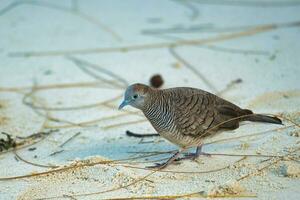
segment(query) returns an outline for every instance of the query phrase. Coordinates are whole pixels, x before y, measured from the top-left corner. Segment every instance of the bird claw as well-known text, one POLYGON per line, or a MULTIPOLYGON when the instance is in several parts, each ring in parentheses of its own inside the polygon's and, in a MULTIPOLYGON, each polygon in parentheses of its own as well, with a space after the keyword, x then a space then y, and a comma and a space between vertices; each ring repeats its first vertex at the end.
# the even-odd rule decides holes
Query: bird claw
POLYGON ((189 159, 194 160, 198 158, 198 157, 199 156, 194 153, 187 153, 183 155, 185 156, 177 159, 175 160, 178 161, 185 160, 189 159))
POLYGON ((199 154, 198 155, 198 156, 202 156, 211 157, 212 155, 208 153, 202 152, 199 154))
POLYGON ((180 151, 178 151, 173 155, 171 155, 173 156, 169 158, 167 162, 161 163, 156 163, 156 165, 147 167, 147 168, 152 169, 162 169, 166 167, 172 163, 176 160, 180 153, 180 151))

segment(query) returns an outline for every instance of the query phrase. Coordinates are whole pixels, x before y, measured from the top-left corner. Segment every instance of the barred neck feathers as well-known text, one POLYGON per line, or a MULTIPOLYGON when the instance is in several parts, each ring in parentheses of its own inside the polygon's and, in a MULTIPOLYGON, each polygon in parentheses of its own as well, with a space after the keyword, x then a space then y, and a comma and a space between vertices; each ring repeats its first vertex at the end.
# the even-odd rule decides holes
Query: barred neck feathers
POLYGON ((174 127, 173 119, 170 100, 169 94, 164 92, 163 90, 159 90, 153 89, 152 88, 151 93, 148 97, 149 97, 145 103, 145 107, 142 110, 153 126, 157 131, 171 131, 174 127))

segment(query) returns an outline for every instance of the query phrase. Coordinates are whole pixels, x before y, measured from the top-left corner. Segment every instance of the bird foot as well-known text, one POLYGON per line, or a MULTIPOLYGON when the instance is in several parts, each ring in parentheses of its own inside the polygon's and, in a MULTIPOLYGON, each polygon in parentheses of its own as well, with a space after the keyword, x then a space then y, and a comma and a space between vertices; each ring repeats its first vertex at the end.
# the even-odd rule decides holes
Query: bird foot
POLYGON ((184 157, 182 158, 187 159, 195 160, 200 156, 195 153, 188 153, 184 154, 184 157))
POLYGON ((187 160, 185 159, 195 160, 200 156, 204 156, 211 157, 211 154, 206 153, 202 152, 198 153, 199 154, 195 153, 188 153, 184 154, 184 157, 178 158, 174 161, 187 160))
POLYGON ((188 154, 184 154, 184 156, 180 158, 177 158, 176 161, 187 160, 187 159, 192 160, 196 160, 198 157, 199 156, 195 153, 186 153, 188 154))
POLYGON ((174 153, 174 155, 171 155, 173 156, 169 158, 166 162, 162 163, 156 163, 156 165, 147 167, 149 169, 162 169, 166 167, 175 161, 178 157, 180 153, 180 151, 176 151, 178 152, 174 153))
POLYGON ((208 153, 202 152, 201 151, 198 155, 198 156, 202 156, 211 157, 212 155, 208 153))

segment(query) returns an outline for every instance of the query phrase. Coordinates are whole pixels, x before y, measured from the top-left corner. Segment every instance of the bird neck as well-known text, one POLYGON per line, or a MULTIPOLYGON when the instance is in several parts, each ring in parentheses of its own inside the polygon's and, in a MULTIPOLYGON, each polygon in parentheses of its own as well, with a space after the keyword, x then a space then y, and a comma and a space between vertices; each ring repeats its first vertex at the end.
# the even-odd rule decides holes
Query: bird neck
POLYGON ((141 109, 144 113, 145 114, 149 113, 155 107, 159 107, 164 99, 164 92, 163 94, 162 90, 155 89, 151 89, 148 93, 147 97, 145 99, 144 105, 142 109, 141 109))

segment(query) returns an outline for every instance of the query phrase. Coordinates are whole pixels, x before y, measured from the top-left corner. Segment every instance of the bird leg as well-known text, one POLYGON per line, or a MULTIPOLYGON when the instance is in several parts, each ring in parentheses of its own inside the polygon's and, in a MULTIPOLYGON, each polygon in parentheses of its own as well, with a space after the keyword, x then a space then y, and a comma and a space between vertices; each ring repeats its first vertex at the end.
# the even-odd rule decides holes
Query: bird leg
POLYGON ((155 163, 157 164, 153 166, 149 166, 146 168, 155 169, 162 169, 166 167, 176 160, 177 160, 179 156, 182 151, 183 150, 179 150, 175 152, 166 162, 162 163, 155 163))
POLYGON ((188 153, 184 155, 185 156, 176 160, 177 161, 178 161, 186 159, 190 159, 194 160, 198 158, 198 157, 202 155, 205 156, 211 157, 211 155, 202 151, 202 145, 203 147, 202 143, 200 146, 197 146, 196 151, 195 153, 188 153))

